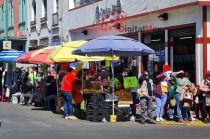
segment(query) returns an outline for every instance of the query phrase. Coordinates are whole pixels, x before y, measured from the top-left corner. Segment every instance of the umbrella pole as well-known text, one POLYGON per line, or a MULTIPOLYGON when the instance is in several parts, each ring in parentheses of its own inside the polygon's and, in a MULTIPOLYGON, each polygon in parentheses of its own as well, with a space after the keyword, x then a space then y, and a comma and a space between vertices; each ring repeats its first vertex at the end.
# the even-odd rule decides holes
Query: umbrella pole
POLYGON ((112 62, 111 66, 112 72, 112 115, 114 115, 115 114, 114 109, 114 68, 113 57, 113 53, 112 56, 112 62))
MULTIPOLYGON (((83 93, 84 85, 84 71, 83 67, 82 68, 82 91, 83 93)), ((82 62, 82 66, 85 66, 84 65, 84 62, 82 62)))

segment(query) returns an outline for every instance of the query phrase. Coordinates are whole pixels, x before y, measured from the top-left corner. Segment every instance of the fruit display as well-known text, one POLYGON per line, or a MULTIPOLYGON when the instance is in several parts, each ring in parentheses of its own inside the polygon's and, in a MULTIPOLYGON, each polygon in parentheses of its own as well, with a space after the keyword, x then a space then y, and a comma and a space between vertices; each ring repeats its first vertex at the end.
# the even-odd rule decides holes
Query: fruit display
POLYGON ((100 81, 92 81, 86 80, 84 83, 84 88, 83 93, 94 93, 99 94, 97 93, 102 93, 101 85, 100 81))
POLYGON ((132 96, 131 92, 129 92, 125 90, 121 89, 121 90, 115 92, 115 97, 116 95, 119 99, 119 103, 122 102, 126 103, 127 104, 128 103, 132 103, 132 96))

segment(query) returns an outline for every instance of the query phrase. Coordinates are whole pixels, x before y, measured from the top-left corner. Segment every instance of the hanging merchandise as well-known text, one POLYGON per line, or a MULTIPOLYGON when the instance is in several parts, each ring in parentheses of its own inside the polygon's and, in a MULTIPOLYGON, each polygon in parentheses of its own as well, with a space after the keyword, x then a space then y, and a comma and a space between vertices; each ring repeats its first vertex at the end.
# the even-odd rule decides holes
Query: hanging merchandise
POLYGON ((106 68, 110 67, 111 63, 111 61, 107 60, 105 62, 105 66, 106 68))

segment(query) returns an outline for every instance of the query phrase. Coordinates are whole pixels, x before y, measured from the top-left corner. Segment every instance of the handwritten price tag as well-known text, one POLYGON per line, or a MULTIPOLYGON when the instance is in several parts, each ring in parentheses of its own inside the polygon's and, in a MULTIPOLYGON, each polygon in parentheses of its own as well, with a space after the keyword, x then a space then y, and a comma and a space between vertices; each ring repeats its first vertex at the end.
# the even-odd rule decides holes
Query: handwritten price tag
POLYGON ((133 88, 137 87, 138 83, 138 81, 136 77, 134 76, 132 77, 125 77, 123 78, 124 82, 124 88, 126 89, 133 88))

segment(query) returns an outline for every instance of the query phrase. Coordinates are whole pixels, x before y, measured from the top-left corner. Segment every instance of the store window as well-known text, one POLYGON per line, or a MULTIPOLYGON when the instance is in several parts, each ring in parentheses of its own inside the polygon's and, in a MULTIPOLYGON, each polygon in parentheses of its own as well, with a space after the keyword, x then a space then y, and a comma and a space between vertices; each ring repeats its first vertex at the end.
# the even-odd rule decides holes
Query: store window
POLYGON ((143 62, 143 69, 149 71, 152 76, 154 77, 162 72, 163 68, 163 66, 165 63, 165 37, 164 32, 159 32, 157 33, 145 34, 144 36, 143 43, 145 44, 154 50, 155 50, 155 54, 152 54, 148 56, 144 56, 142 60, 143 62))
POLYGON ((195 63, 196 65, 195 58, 195 29, 193 28, 190 28, 186 29, 174 30, 170 32, 170 36, 173 38, 173 46, 174 50, 173 55, 173 61, 174 71, 184 70, 186 72, 190 75, 190 78, 191 82, 195 82, 195 70, 196 72, 195 63))

